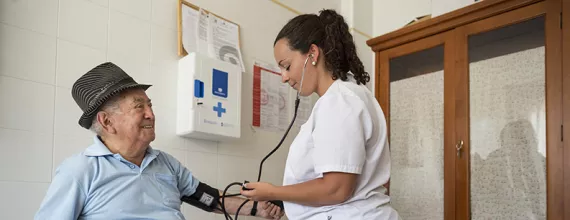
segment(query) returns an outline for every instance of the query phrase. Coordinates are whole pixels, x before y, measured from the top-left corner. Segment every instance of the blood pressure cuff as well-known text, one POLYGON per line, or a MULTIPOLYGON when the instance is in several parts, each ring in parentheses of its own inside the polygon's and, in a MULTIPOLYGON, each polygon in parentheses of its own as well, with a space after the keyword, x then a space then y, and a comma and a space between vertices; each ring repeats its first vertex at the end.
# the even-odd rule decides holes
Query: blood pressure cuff
POLYGON ((208 212, 213 212, 218 206, 220 196, 219 194, 219 190, 208 185, 200 182, 198 186, 193 194, 189 196, 184 196, 180 199, 184 202, 208 212))

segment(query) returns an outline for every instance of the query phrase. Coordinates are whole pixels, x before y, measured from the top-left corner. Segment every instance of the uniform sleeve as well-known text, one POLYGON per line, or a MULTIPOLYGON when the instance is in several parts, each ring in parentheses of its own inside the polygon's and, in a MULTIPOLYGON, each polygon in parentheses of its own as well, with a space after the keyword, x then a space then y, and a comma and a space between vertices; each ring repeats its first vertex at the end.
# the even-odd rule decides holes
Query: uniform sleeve
POLYGON ((59 167, 49 187, 45 197, 38 211, 35 216, 34 220, 76 220, 80 216, 87 197, 86 190, 83 185, 70 170, 65 167, 59 167))
POLYGON ((168 161, 174 169, 175 170, 178 181, 178 187, 179 191, 182 196, 188 196, 194 194, 199 183, 199 180, 195 177, 193 175, 190 170, 189 170, 184 166, 175 158, 171 155, 162 151, 161 154, 164 154, 168 160, 168 161))
POLYGON ((313 152, 314 168, 316 173, 339 172, 361 174, 366 158, 366 150, 365 145, 367 141, 371 136, 373 128, 371 118, 363 101, 356 97, 341 95, 335 95, 327 97, 323 97, 316 110, 313 134, 314 148, 313 152))

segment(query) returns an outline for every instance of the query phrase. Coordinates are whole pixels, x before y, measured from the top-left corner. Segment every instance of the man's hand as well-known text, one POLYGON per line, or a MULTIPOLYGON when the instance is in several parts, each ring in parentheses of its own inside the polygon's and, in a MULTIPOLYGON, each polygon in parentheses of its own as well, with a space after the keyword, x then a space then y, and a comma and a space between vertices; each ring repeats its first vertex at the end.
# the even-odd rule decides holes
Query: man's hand
POLYGON ((278 220, 279 219, 284 215, 284 211, 278 206, 270 202, 264 202, 258 202, 257 209, 259 210, 257 215, 256 216, 268 219, 278 220))

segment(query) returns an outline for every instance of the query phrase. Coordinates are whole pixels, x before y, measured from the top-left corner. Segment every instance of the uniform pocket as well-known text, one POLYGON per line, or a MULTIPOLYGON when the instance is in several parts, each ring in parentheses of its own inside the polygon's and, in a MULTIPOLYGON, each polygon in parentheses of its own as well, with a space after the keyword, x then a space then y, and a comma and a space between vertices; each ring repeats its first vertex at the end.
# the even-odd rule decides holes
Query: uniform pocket
POLYGON ((181 204, 180 195, 180 193, 178 189, 177 178, 176 176, 168 174, 165 174, 155 173, 155 178, 159 186, 159 189, 162 195, 163 203, 168 206, 175 208, 179 208, 181 204))

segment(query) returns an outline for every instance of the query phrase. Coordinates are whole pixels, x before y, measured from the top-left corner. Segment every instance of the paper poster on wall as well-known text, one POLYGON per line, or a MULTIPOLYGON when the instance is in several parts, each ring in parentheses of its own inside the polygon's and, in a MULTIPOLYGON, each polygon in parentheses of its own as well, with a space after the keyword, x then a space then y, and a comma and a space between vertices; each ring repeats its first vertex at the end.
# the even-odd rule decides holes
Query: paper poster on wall
POLYGON ((227 21, 201 8, 198 10, 183 4, 182 11, 182 40, 183 48, 188 52, 195 52, 236 65, 245 73, 245 68, 239 42, 239 25, 227 21))
POLYGON ((208 41, 209 43, 209 52, 210 56, 215 57, 223 61, 229 62, 240 67, 242 70, 242 72, 245 72, 245 68, 241 54, 241 50, 239 44, 239 27, 235 24, 226 21, 210 13, 209 20, 209 37, 208 41))
POLYGON ((289 85, 281 82, 281 74, 278 68, 259 62, 255 62, 253 70, 253 116, 252 125, 268 131, 283 131, 289 126, 289 107, 290 103, 289 94, 289 85))
POLYGON ((182 31, 183 38, 182 36, 182 41, 183 46, 186 51, 197 51, 198 49, 198 21, 199 12, 189 7, 182 7, 182 17, 183 21, 182 23, 183 27, 182 31))
POLYGON ((208 54, 212 43, 209 39, 209 34, 210 30, 209 25, 209 13, 200 8, 199 12, 198 21, 198 29, 196 30, 198 38, 197 39, 198 50, 196 51, 202 54, 208 54))

